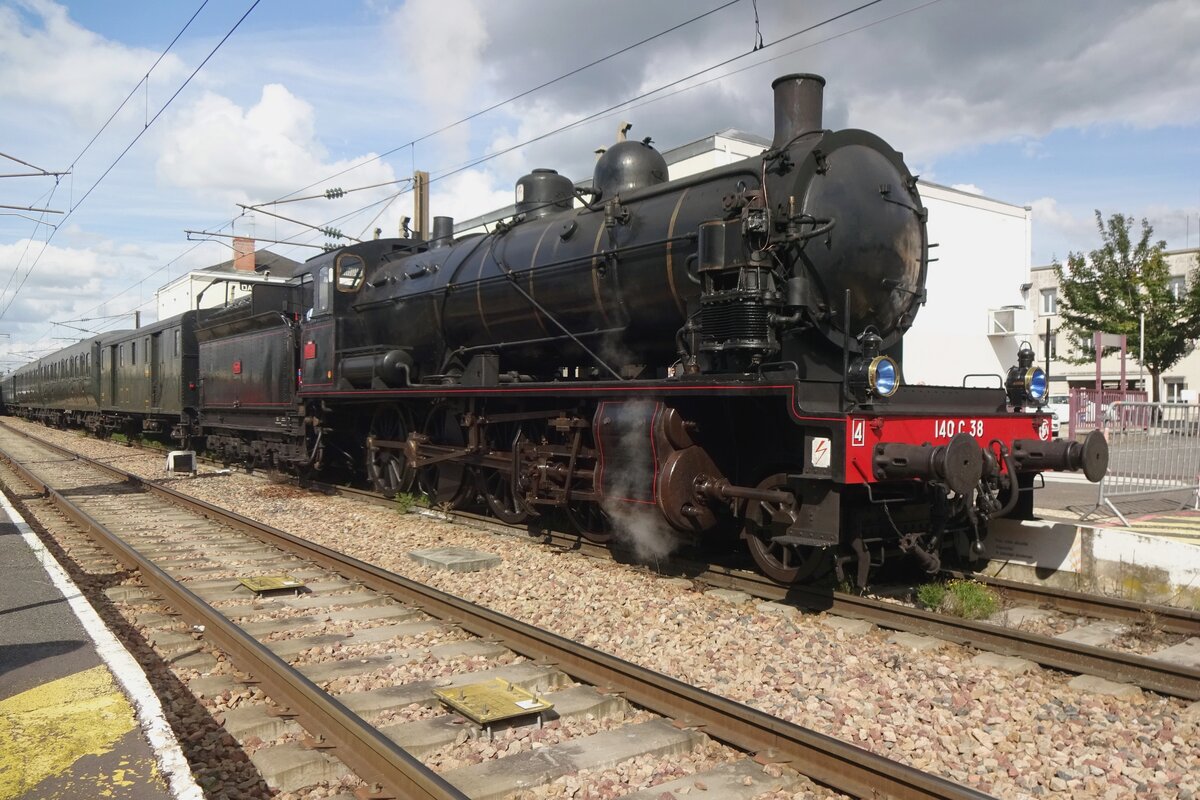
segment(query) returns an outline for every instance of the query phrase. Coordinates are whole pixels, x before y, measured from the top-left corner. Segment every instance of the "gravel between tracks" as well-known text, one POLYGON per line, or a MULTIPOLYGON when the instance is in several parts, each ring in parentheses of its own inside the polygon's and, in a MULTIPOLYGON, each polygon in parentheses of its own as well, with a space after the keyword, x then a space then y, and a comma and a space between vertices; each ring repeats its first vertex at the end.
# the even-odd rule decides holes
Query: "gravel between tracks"
MULTIPOLYGON (((1076 692, 1067 686, 1068 676, 1042 669, 1015 676, 971 663, 972 650, 955 646, 918 654, 889 643, 885 631, 855 637, 822 625, 820 615, 773 613, 753 602, 736 605, 627 567, 563 553, 525 541, 347 500, 289 490, 250 476, 236 474, 170 481, 172 487, 404 575, 814 729, 1002 797, 1200 798, 1200 706, 1147 693, 1124 699, 1076 692), (449 546, 473 547, 501 555, 503 564, 482 573, 453 573, 420 567, 407 556, 409 550, 449 546)), ((162 457, 13 420, 15 426, 150 478, 163 478, 162 457)))

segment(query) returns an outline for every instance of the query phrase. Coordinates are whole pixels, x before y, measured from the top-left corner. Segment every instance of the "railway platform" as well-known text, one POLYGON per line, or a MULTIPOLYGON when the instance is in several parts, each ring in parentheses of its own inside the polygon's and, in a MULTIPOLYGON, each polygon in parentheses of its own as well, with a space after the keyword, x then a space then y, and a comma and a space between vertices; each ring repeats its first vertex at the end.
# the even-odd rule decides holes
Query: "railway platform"
POLYGON ((1124 501, 1122 505, 1128 524, 1124 523, 1107 508, 1097 504, 1097 487, 1077 475, 1063 474, 1048 477, 1045 486, 1037 495, 1037 513, 1043 517, 1059 519, 1082 520, 1102 527, 1128 531, 1200 546, 1200 511, 1192 510, 1193 491, 1189 489, 1124 501))
POLYGON ((5 497, 0 494, 0 797, 34 800, 88 800, 99 797, 156 800, 198 800, 201 796, 160 705, 139 665, 110 632, 91 605, 5 497))
POLYGON ((1086 591, 1093 591, 1133 600, 1200 608, 1200 512, 1192 510, 1193 489, 1138 498, 1123 498, 1121 505, 1124 520, 1098 502, 1098 488, 1078 475, 1046 475, 1045 486, 1038 489, 1035 502, 1036 521, 1023 523, 1005 520, 994 521, 989 530, 987 572, 1002 577, 1086 591))

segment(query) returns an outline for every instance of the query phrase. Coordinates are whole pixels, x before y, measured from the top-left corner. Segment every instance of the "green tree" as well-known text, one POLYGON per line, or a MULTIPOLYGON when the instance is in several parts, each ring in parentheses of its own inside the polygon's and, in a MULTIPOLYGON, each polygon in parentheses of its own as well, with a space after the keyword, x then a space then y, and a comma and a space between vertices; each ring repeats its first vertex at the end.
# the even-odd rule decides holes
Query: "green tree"
POLYGON ((1060 294, 1058 311, 1072 348, 1067 360, 1073 363, 1089 363, 1095 359, 1090 348, 1094 331, 1127 335, 1128 350, 1136 360, 1140 345, 1140 315, 1145 314, 1144 367, 1151 375, 1154 401, 1159 401, 1159 377, 1193 350, 1200 333, 1200 257, 1187 279, 1187 288, 1177 298, 1171 287, 1171 275, 1164 255, 1165 241, 1151 242, 1153 230, 1146 219, 1141 220, 1141 236, 1135 241, 1132 236, 1133 218, 1120 213, 1112 214, 1106 222, 1098 210, 1094 213, 1103 245, 1087 254, 1070 252, 1065 265, 1053 263, 1060 294))

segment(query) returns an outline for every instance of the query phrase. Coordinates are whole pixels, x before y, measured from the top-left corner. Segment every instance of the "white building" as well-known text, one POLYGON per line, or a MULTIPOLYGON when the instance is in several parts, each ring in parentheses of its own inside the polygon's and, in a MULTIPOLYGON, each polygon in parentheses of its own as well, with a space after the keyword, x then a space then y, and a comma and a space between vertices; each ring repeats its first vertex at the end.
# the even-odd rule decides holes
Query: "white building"
MULTIPOLYGON (((926 284, 927 303, 918 314, 904 344, 904 373, 907 382, 937 385, 961 385, 966 374, 1004 375, 1015 362, 1020 342, 1033 339, 1032 322, 1020 287, 1027 282, 1032 259, 1031 209, 922 181, 918 187, 928 212, 928 237, 932 247, 926 284)), ((996 385, 994 379, 972 378, 967 385, 996 385)))
POLYGON ((300 263, 263 249, 255 252, 253 239, 239 237, 234 240, 235 258, 210 267, 188 272, 158 289, 155 294, 158 319, 163 320, 191 309, 219 307, 248 294, 254 283, 281 283, 289 279, 300 263))

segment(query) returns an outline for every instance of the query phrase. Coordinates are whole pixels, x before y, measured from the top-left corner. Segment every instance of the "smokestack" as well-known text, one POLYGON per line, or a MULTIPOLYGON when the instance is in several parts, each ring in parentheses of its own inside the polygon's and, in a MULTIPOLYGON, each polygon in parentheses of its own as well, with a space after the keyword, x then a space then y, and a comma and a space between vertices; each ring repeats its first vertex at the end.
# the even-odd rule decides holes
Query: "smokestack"
POLYGON ((255 240, 247 237, 235 237, 233 240, 233 248, 235 253, 233 266, 236 271, 241 271, 254 272, 256 267, 255 250, 255 240))
POLYGON ((430 243, 430 249, 436 249, 449 246, 454 243, 453 236, 454 218, 447 216, 434 216, 432 226, 432 237, 430 243))
POLYGON ((816 74, 796 73, 777 78, 772 84, 774 95, 775 132, 771 147, 775 149, 782 148, 802 134, 823 130, 822 121, 824 78, 816 74))

